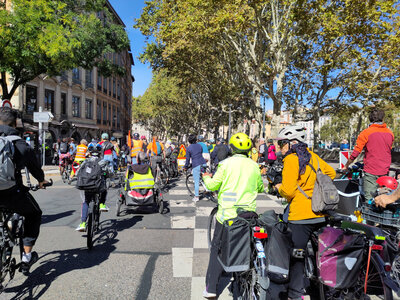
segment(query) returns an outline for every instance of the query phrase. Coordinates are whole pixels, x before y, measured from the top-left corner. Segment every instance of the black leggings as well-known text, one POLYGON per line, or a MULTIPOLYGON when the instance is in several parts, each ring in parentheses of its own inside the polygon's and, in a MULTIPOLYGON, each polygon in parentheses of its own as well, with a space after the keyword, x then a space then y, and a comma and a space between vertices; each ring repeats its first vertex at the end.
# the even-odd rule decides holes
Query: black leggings
POLYGON ((30 193, 24 188, 14 188, 5 192, 0 194, 0 209, 4 208, 25 217, 23 242, 24 246, 34 246, 35 243, 39 235, 40 229, 42 212, 38 204, 30 193))
POLYGON ((224 270, 217 258, 218 253, 218 247, 221 241, 217 238, 220 236, 220 233, 223 228, 222 224, 217 221, 215 225, 215 229, 211 247, 210 256, 208 267, 206 275, 206 288, 209 293, 217 293, 217 287, 224 270))

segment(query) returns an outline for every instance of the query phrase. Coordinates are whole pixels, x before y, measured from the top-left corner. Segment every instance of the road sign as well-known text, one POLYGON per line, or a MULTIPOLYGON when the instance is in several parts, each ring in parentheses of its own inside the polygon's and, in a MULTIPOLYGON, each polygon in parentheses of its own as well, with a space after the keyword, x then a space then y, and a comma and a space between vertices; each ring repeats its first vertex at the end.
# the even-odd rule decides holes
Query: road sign
POLYGON ((350 155, 350 151, 340 151, 339 154, 339 159, 340 169, 343 169, 345 165, 349 159, 350 155))
POLYGON ((0 106, 3 107, 7 107, 12 108, 12 105, 10 101, 8 100, 5 100, 1 101, 1 102, 0 106))
POLYGON ((183 159, 181 158, 185 159, 186 157, 186 149, 184 145, 182 144, 180 147, 179 156, 178 154, 178 159, 183 159))
POLYGON ((34 112, 34 122, 50 122, 54 117, 50 112, 44 111, 46 112, 34 112))

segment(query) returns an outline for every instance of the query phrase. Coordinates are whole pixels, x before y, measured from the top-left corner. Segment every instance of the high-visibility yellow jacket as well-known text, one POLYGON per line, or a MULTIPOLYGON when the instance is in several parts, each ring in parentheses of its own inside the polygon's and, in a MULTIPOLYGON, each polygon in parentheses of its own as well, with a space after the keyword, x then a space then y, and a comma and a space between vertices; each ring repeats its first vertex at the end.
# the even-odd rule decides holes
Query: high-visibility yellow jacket
POLYGON ((131 150, 131 157, 136 157, 138 153, 142 151, 143 145, 143 141, 139 140, 133 140, 132 145, 133 146, 131 150))
POLYGON ((140 174, 136 172, 134 173, 132 177, 128 178, 129 182, 130 189, 153 189, 154 187, 154 178, 151 171, 151 169, 149 166, 147 174, 140 174))
POLYGON ((225 221, 237 217, 237 210, 240 208, 249 211, 256 211, 256 198, 258 193, 264 192, 264 186, 259 169, 258 164, 253 161, 244 155, 237 154, 222 161, 218 166, 217 171, 213 177, 207 176, 203 178, 206 186, 209 190, 214 191, 219 190, 218 199, 218 210, 216 218, 221 224, 225 221))

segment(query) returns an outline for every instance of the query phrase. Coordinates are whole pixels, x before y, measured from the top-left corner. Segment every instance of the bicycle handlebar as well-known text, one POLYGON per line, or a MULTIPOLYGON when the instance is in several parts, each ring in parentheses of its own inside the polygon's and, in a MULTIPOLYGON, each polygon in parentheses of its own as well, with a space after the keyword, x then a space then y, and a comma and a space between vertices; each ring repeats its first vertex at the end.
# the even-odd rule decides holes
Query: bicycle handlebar
MULTIPOLYGON (((29 186, 29 188, 31 191, 35 191, 39 190, 39 185, 37 184, 38 185, 33 185, 29 186)), ((49 187, 53 185, 53 181, 51 178, 48 183, 44 184, 44 188, 49 187)))

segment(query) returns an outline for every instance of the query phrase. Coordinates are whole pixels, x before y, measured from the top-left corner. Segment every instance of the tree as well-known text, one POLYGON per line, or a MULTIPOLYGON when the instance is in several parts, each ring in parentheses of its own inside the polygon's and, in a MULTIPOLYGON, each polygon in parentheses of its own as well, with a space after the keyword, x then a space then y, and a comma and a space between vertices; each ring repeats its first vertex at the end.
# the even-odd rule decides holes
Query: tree
POLYGON ((18 87, 28 82, 41 74, 58 75, 61 71, 79 67, 90 69, 96 66, 106 77, 113 73, 124 75, 124 69, 111 61, 105 54, 121 52, 129 47, 129 40, 123 27, 117 23, 113 16, 107 9, 105 0, 81 1, 69 0, 65 1, 57 0, 12 0, 12 11, 0 7, 0 82, 2 99, 10 99, 18 87), (11 87, 7 87, 7 73, 11 78, 11 87))

